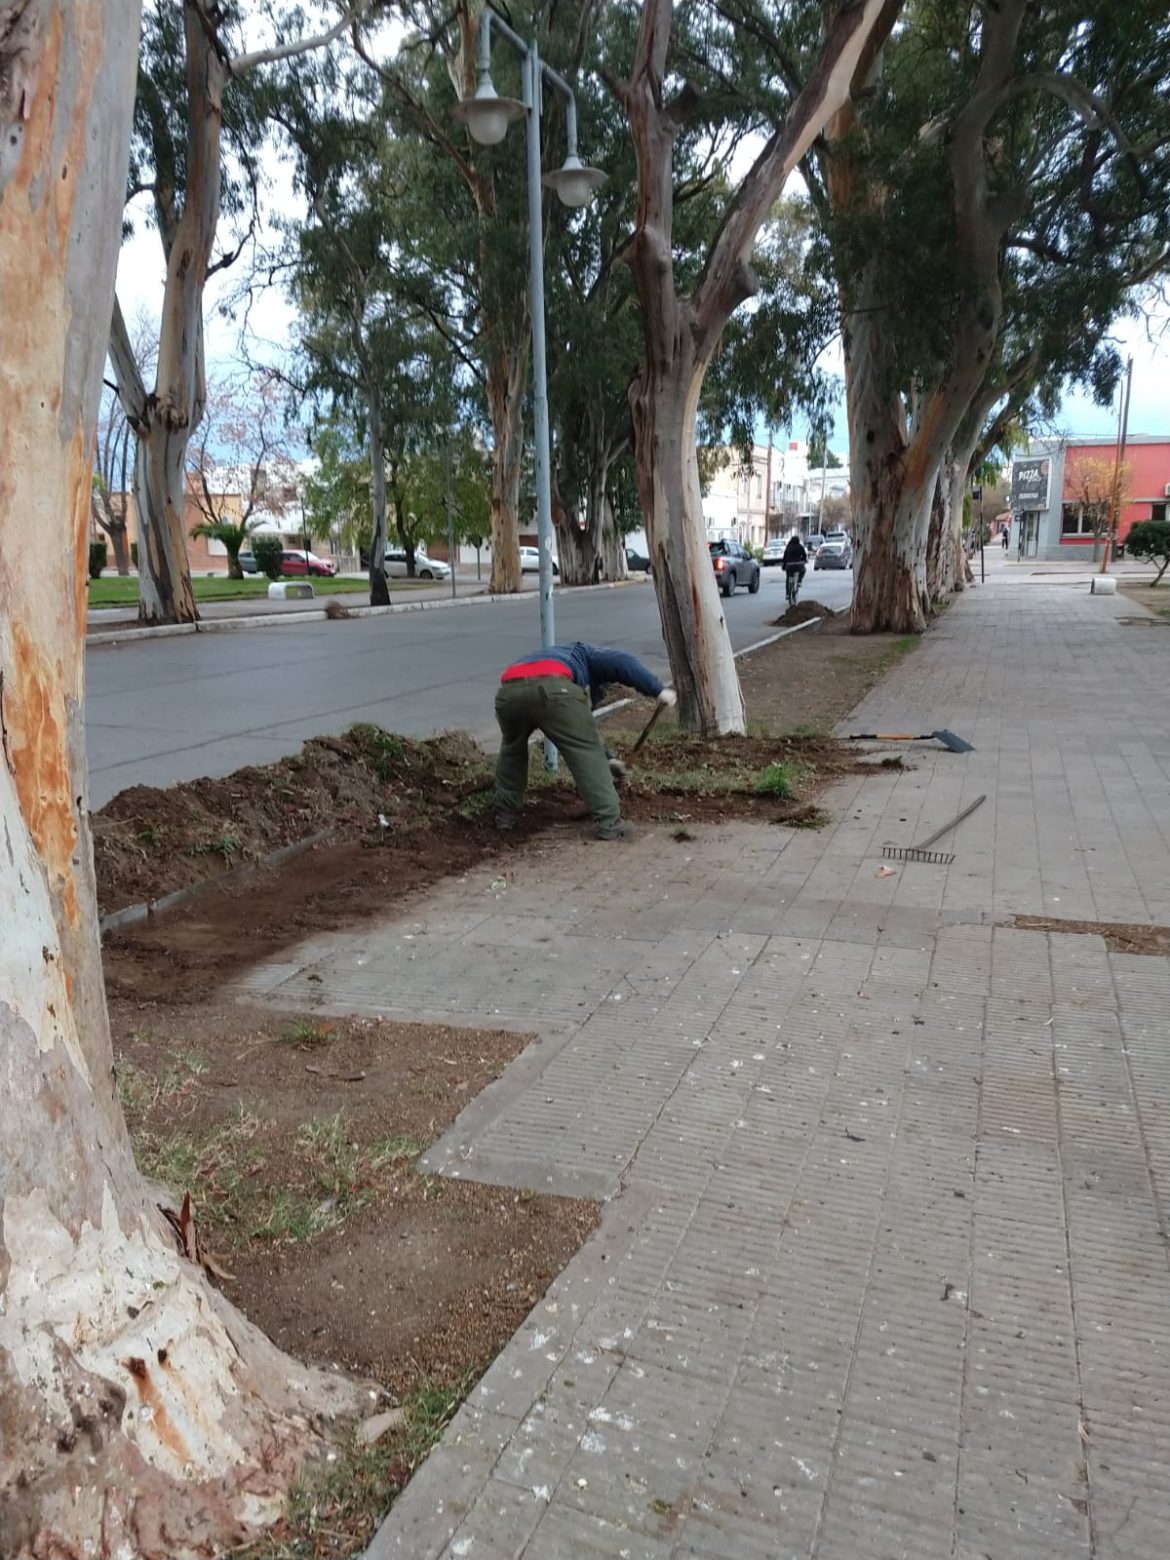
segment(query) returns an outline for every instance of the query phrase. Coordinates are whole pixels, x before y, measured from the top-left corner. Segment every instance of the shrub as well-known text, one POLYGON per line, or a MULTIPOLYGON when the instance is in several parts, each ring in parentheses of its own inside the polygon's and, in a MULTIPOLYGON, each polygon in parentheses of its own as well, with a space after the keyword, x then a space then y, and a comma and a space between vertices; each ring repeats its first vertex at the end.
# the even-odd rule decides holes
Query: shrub
POLYGON ((282 570, 283 543, 279 537, 257 535, 252 538, 252 550, 257 565, 261 573, 271 580, 275 580, 280 577, 282 570))
POLYGON ((1131 527, 1125 542, 1128 553, 1135 558, 1148 560, 1159 569, 1153 584, 1158 584, 1170 563, 1170 521, 1152 519, 1136 523, 1131 527))
POLYGON ((90 579, 99 580, 108 562, 108 547, 104 541, 90 542, 88 556, 88 571, 90 579))

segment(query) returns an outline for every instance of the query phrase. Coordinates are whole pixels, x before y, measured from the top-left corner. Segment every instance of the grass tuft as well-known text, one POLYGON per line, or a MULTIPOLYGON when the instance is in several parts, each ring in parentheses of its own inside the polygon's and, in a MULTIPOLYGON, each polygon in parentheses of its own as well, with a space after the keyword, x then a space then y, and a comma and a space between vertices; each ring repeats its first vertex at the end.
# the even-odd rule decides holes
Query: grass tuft
POLYGON ((403 1400, 403 1421, 371 1445, 361 1442, 355 1429, 335 1441, 323 1460, 306 1470, 291 1493, 285 1514, 268 1534, 236 1554, 242 1560, 346 1560, 361 1553, 417 1467, 426 1459, 482 1371, 479 1366, 448 1383, 427 1378, 403 1400))
POLYGON ((758 776, 755 787, 756 794, 769 795, 781 800, 793 800, 797 791, 797 779, 796 766, 791 764, 774 763, 765 767, 758 776))

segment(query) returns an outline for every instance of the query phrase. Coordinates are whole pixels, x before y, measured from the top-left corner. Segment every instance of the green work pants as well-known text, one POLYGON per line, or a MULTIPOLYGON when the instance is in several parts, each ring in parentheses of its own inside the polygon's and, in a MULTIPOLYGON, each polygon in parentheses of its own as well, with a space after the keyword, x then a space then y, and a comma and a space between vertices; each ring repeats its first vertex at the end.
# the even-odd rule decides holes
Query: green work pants
POLYGON ((578 792, 601 827, 613 826, 620 819, 620 805, 605 750, 594 719, 587 693, 567 677, 551 676, 502 682, 494 704, 502 739, 497 761, 496 790, 503 808, 520 810, 529 775, 529 737, 538 730, 555 745, 571 771, 578 792))

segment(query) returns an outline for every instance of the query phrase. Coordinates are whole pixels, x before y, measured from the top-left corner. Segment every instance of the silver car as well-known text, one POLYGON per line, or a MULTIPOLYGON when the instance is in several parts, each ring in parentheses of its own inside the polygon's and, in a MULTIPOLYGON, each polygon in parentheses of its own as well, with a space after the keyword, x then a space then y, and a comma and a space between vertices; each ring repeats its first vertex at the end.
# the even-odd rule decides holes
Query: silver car
POLYGON ((787 543, 785 538, 772 537, 764 545, 761 557, 761 561, 764 566, 778 565, 782 560, 787 543))
POLYGON ((848 537, 842 533, 830 533, 817 551, 814 566, 815 570, 826 569, 848 569, 852 567, 852 549, 848 537))

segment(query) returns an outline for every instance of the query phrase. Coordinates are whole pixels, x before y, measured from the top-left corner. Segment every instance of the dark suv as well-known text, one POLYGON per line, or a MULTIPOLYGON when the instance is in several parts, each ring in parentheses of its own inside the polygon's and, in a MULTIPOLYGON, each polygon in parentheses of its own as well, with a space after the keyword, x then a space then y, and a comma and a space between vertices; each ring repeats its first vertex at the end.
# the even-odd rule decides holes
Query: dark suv
POLYGON ((746 586, 751 594, 759 592, 761 580, 761 565, 739 542, 732 540, 710 541, 709 549, 718 586, 723 596, 730 596, 738 586, 746 586))

